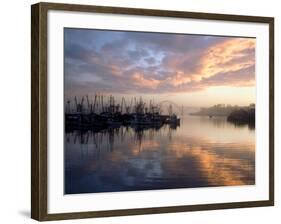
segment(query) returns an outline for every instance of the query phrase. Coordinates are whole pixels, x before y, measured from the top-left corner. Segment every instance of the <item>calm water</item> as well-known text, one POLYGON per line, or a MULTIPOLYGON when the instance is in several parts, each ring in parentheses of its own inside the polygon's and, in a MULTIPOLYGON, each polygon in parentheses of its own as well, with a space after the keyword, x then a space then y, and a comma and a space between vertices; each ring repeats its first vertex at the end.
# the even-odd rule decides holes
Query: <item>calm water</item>
POLYGON ((65 194, 82 193, 161 189, 178 188, 188 188, 214 186, 246 185, 255 184, 255 130, 247 126, 237 126, 226 121, 225 117, 214 117, 186 116, 181 119, 181 127, 171 127, 167 125, 160 128, 140 129, 135 129, 128 127, 114 128, 95 133, 91 131, 85 132, 75 131, 66 133, 65 140, 65 194))

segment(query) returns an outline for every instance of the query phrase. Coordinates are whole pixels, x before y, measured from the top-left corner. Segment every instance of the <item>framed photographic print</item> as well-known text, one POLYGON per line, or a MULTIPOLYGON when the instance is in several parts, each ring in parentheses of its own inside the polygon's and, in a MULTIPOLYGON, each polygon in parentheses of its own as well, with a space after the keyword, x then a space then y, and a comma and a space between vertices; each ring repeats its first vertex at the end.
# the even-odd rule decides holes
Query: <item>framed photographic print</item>
POLYGON ((32 6, 32 168, 32 218, 42 221, 49 220, 147 214, 261 206, 272 206, 274 202, 274 18, 264 17, 126 8, 48 3, 39 3, 32 6))

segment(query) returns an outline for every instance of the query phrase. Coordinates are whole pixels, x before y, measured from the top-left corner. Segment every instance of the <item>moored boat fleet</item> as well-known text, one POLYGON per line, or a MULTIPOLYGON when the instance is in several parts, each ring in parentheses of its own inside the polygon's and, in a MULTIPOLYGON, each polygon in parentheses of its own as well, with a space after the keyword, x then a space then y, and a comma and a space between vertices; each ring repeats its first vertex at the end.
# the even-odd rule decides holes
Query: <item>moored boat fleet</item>
POLYGON ((160 127, 163 125, 168 124, 174 127, 180 125, 180 118, 173 112, 173 108, 171 104, 166 109, 160 104, 155 104, 152 99, 147 104, 141 97, 138 99, 133 97, 128 103, 123 96, 120 104, 113 96, 106 97, 97 93, 91 101, 88 96, 82 97, 80 101, 75 96, 73 101, 69 100, 66 101, 65 116, 65 125, 66 129, 101 129, 113 127, 128 126, 149 128, 150 127, 160 127), (162 113, 164 109, 168 110, 166 114, 162 113))

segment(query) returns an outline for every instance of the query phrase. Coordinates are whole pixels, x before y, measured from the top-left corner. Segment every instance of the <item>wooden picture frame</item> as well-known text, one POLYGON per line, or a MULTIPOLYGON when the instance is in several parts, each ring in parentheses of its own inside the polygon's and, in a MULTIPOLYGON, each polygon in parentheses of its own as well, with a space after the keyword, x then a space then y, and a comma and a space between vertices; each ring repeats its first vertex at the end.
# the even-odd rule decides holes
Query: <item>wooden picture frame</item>
POLYGON ((32 163, 31 164, 31 217, 39 221, 88 218, 147 214, 209 210, 232 208, 270 206, 274 206, 274 18, 270 17, 246 16, 217 14, 175 11, 170 11, 130 8, 107 7, 99 6, 81 5, 48 3, 39 3, 31 6, 31 26, 32 30, 31 35, 31 57, 32 61, 31 68, 31 75, 32 79, 31 84, 32 89, 31 96, 32 137, 31 156, 32 163), (244 22, 268 24, 269 28, 269 102, 269 187, 269 200, 248 201, 228 203, 222 203, 193 205, 173 206, 142 208, 136 208, 116 210, 79 212, 48 214, 48 140, 47 132, 48 120, 47 118, 48 104, 47 94, 48 90, 47 81, 48 77, 47 72, 47 61, 48 35, 47 30, 48 22, 47 15, 49 10, 56 10, 76 12, 119 14, 141 16, 153 16, 171 18, 188 18, 217 21, 225 21, 244 22))

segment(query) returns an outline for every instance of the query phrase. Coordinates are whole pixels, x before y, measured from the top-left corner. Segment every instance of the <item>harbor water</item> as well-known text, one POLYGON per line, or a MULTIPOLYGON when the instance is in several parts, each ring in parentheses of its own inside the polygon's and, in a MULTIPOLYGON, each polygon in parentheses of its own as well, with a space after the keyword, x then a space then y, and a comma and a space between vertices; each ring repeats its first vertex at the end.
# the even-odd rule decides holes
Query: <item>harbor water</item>
POLYGON ((67 130, 65 134, 64 154, 65 178, 65 194, 108 192, 186 188, 244 185, 255 185, 255 128, 247 125, 236 125, 227 121, 226 117, 191 116, 186 115, 181 117, 180 126, 169 124, 158 126, 114 126, 101 130, 67 130))

